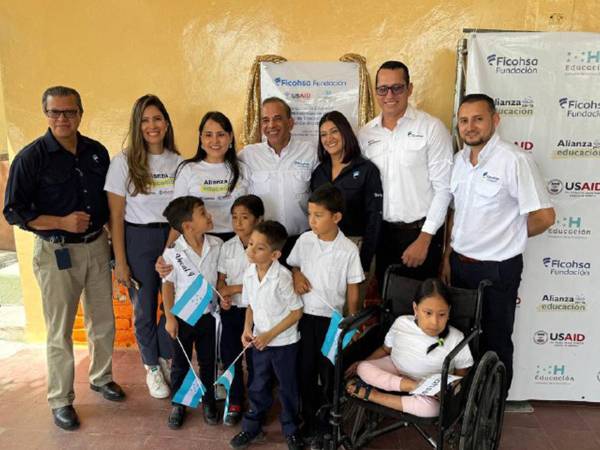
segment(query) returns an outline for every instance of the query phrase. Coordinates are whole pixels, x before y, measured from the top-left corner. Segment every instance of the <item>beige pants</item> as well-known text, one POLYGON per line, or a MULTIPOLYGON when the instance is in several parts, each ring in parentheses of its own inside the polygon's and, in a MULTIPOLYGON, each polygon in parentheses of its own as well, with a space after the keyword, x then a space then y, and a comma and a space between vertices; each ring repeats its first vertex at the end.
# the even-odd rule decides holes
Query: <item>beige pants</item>
POLYGON ((55 253, 62 246, 36 238, 34 245, 33 267, 42 295, 43 309, 47 332, 48 400, 51 408, 56 408, 72 404, 75 397, 73 386, 74 378, 74 361, 72 332, 80 297, 83 293, 82 298, 90 357, 89 377, 90 383, 100 386, 112 381, 112 356, 115 331, 114 315, 112 305, 112 293, 111 276, 109 264, 110 256, 106 234, 104 233, 92 243, 72 244, 65 245, 69 250, 72 268, 64 270, 58 270, 55 253))

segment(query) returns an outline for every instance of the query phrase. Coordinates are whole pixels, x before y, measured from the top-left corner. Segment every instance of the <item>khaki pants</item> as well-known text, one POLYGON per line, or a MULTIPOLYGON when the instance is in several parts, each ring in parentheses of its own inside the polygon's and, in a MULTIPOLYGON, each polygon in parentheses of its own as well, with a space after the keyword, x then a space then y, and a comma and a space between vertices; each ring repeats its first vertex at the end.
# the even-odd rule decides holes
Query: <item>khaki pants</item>
POLYGON ((64 244, 69 250, 72 268, 64 270, 58 270, 55 253, 62 246, 36 238, 34 246, 33 267, 42 295, 43 309, 47 332, 48 400, 51 408, 56 408, 72 404, 75 397, 73 386, 74 378, 74 361, 72 332, 81 293, 83 305, 90 357, 89 377, 90 383, 100 386, 112 381, 112 356, 115 331, 114 315, 112 305, 112 287, 109 263, 110 256, 106 233, 90 243, 72 244, 64 244))

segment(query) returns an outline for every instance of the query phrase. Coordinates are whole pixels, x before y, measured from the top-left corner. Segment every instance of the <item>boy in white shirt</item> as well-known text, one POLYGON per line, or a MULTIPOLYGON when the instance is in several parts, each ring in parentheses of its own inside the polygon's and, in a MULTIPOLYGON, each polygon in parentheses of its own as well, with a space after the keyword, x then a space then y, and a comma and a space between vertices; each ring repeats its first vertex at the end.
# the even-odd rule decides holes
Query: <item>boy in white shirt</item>
MULTIPOLYGON (((166 330, 173 339, 179 338, 185 350, 185 355, 179 343, 173 340, 173 358, 171 374, 172 394, 176 395, 189 369, 188 359, 192 358, 193 347, 195 347, 200 368, 200 378, 206 390, 203 397, 204 419, 209 425, 216 425, 218 421, 214 393, 215 369, 215 319, 211 313, 214 309, 214 297, 194 327, 172 314, 171 310, 176 302, 201 274, 210 285, 215 286, 217 281, 217 263, 222 242, 220 238, 206 234, 213 227, 211 215, 207 213, 201 198, 185 195, 170 202, 164 213, 171 227, 182 234, 163 254, 165 261, 173 266, 173 270, 163 279, 162 293, 166 318, 166 330)), ((168 419, 168 426, 173 429, 181 428, 185 418, 186 406, 173 402, 173 407, 168 419)))
POLYGON ((318 415, 320 407, 331 402, 333 383, 333 366, 329 360, 321 354, 321 348, 327 332, 332 314, 334 309, 342 315, 345 309, 350 314, 355 314, 360 309, 359 298, 359 283, 365 279, 358 248, 338 227, 344 207, 343 195, 339 189, 330 184, 325 184, 314 191, 308 200, 309 223, 311 230, 301 235, 287 259, 287 263, 292 267, 295 292, 301 295, 304 306, 304 314, 299 324, 301 336, 299 356, 299 377, 302 381, 300 392, 302 416, 304 420, 303 435, 314 449, 322 448, 323 435, 327 430, 328 422, 327 411, 322 410, 318 415))
POLYGON ((291 273, 277 261, 287 238, 287 232, 279 222, 266 221, 258 224, 255 228, 248 243, 247 254, 251 264, 244 274, 242 296, 243 300, 248 304, 242 341, 244 346, 251 344, 252 360, 254 371, 254 376, 248 391, 250 406, 242 421, 242 432, 238 433, 230 442, 230 446, 235 449, 245 448, 252 443, 263 442, 262 422, 273 402, 272 388, 274 375, 279 385, 279 398, 282 408, 280 418, 283 434, 287 437, 288 448, 293 450, 304 448, 298 433, 298 391, 296 366, 299 336, 297 324, 302 314, 302 302, 294 292, 291 273))

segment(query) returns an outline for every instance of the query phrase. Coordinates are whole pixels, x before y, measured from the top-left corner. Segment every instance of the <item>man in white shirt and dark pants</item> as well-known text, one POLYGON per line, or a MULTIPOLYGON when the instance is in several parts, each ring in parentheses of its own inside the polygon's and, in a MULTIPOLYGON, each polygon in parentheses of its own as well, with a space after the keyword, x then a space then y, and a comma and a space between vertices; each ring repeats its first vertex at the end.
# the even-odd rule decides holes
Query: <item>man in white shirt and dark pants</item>
POLYGON ((379 69, 376 76, 376 92, 381 114, 364 126, 359 132, 358 137, 363 154, 380 169, 383 188, 383 221, 381 237, 376 256, 376 273, 381 289, 385 271, 390 264, 404 263, 402 274, 410 278, 423 279, 436 276, 440 266, 443 243, 443 227, 450 198, 449 185, 452 162, 452 143, 450 134, 440 120, 414 108, 407 103, 413 89, 407 66, 399 61, 387 61, 379 69))
POLYGON ((248 166, 250 183, 249 192, 262 198, 265 208, 265 220, 275 220, 283 224, 289 236, 282 252, 282 257, 280 261, 284 264, 299 235, 308 229, 307 210, 311 173, 318 164, 316 146, 305 141, 293 138, 291 133, 294 123, 289 105, 281 98, 271 97, 262 101, 261 118, 261 130, 267 141, 246 146, 239 154, 239 159, 248 166))
POLYGON ((464 148, 456 155, 451 180, 451 190, 454 202, 454 213, 448 223, 451 239, 444 255, 443 277, 455 287, 475 289, 481 280, 488 279, 494 284, 486 290, 483 305, 481 351, 494 350, 507 369, 507 393, 512 379, 513 344, 511 338, 513 327, 517 295, 523 267, 522 253, 525 249, 527 238, 541 234, 554 223, 555 213, 545 191, 542 179, 535 163, 531 156, 515 146, 502 140, 495 131, 500 119, 492 99, 484 94, 469 94, 462 100, 458 113, 458 132, 465 144, 464 148))

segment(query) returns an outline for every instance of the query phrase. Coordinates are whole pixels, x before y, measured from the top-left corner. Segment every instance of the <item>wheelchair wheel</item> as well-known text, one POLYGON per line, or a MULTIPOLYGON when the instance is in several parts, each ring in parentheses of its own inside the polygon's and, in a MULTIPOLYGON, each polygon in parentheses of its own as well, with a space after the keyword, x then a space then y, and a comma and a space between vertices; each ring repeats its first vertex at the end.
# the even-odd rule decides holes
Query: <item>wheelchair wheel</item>
POLYGON ((506 377, 504 365, 498 359, 497 355, 493 352, 486 352, 478 366, 470 388, 464 414, 459 444, 459 450, 497 450, 500 441, 503 419, 505 400, 505 381, 506 377))

